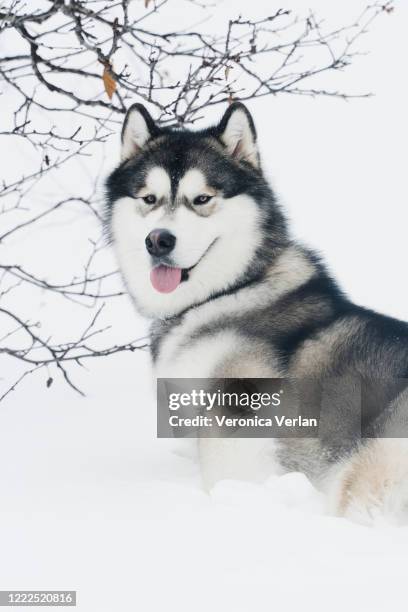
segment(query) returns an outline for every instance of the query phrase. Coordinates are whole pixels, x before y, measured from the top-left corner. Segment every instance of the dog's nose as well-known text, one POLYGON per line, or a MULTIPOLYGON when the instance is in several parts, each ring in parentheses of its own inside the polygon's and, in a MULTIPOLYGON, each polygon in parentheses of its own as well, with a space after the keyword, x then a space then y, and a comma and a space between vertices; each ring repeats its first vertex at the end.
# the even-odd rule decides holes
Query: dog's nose
POLYGON ((150 255, 155 256, 163 256, 169 254, 174 248, 176 241, 176 237, 172 233, 167 230, 163 229, 153 229, 148 235, 145 240, 146 248, 150 255))

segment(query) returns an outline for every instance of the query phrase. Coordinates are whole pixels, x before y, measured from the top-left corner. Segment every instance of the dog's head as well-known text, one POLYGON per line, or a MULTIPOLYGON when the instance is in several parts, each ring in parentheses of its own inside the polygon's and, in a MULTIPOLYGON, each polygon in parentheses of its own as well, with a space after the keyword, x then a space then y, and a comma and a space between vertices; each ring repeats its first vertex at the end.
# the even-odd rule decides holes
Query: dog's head
POLYGON ((129 108, 122 131, 122 162, 107 180, 109 234, 115 246, 122 272, 129 291, 141 313, 147 316, 164 318, 176 315, 192 306, 261 277, 274 253, 286 238, 284 221, 261 171, 254 123, 247 109, 239 102, 230 106, 217 126, 200 131, 158 127, 142 105, 137 104, 129 108))

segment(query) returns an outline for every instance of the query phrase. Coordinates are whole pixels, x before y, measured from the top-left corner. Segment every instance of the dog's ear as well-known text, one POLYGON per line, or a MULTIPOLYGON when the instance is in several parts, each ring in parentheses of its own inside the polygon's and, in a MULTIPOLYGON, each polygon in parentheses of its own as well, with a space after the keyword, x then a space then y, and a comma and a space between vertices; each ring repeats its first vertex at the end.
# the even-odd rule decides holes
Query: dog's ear
POLYGON ((159 134, 159 129, 145 107, 141 104, 134 104, 129 109, 126 115, 122 130, 121 137, 122 144, 121 155, 122 160, 127 159, 138 153, 151 138, 159 134))
POLYGON ((247 108, 241 103, 237 102, 230 105, 221 120, 217 128, 217 136, 226 147, 230 155, 239 161, 246 161, 258 169, 260 164, 258 151, 256 141, 256 131, 253 119, 247 108))

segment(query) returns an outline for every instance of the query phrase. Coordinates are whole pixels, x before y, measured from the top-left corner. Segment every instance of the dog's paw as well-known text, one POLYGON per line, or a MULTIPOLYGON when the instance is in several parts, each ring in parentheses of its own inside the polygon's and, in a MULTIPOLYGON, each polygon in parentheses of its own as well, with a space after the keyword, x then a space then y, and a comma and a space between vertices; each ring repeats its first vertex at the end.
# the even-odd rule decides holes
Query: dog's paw
POLYGON ((355 522, 370 525, 382 523, 395 524, 408 524, 408 440, 402 439, 376 439, 369 441, 365 444, 343 464, 337 475, 332 494, 331 506, 337 516, 343 516, 355 522))

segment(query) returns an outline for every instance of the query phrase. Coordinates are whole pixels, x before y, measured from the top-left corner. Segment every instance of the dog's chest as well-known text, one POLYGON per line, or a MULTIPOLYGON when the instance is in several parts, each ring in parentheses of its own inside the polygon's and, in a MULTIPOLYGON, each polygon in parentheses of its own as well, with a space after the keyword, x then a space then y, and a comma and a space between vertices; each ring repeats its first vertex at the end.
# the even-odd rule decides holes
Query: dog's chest
POLYGON ((217 375, 217 366, 238 350, 239 340, 233 331, 219 331, 213 334, 195 335, 192 329, 181 326, 166 334, 162 341, 155 364, 155 371, 156 377, 163 378, 208 378, 217 375))
POLYGON ((217 366, 239 350, 239 334, 231 329, 223 329, 220 324, 219 310, 209 304, 186 314, 182 321, 163 331, 159 329, 160 339, 155 361, 155 376, 162 378, 208 378, 217 375, 217 366))

